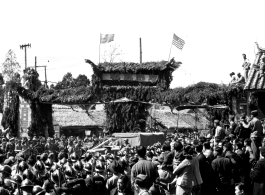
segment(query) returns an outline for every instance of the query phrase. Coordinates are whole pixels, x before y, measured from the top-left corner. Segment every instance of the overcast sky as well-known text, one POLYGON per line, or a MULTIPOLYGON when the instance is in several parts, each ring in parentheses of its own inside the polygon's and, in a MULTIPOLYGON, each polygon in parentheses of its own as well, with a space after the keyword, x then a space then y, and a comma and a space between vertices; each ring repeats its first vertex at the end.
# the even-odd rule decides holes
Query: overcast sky
MULTIPOLYGON (((152 61, 168 60, 173 33, 186 41, 182 51, 173 46, 170 57, 175 57, 175 60, 183 63, 181 67, 173 73, 174 78, 171 87, 185 86, 202 81, 220 83, 229 83, 229 72, 242 72, 242 53, 246 53, 251 63, 254 61, 254 41, 258 42, 260 46, 265 47, 264 1, 241 1, 232 0, 212 1, 197 0, 191 1, 136 1, 112 1, 108 0, 102 1, 77 1, 58 0, 32 1, 22 0, 12 1, 0 1, 0 23, 1 27, 0 40, 0 63, 4 61, 7 50, 12 49, 16 54, 19 62, 24 69, 24 52, 18 46, 30 42, 32 46, 28 51, 28 66, 34 66, 34 57, 37 56, 37 65, 47 65, 48 81, 58 82, 67 72, 71 72, 75 77, 79 74, 84 74, 91 78, 92 68, 83 61, 87 58, 98 64, 99 59, 99 39, 100 33, 112 33, 116 35, 112 44, 118 44, 123 53, 116 60, 121 61, 139 62, 139 38, 142 37, 143 62, 152 61)), ((43 68, 39 68, 40 78, 44 81, 44 73, 43 68)), ((101 46, 101 51, 109 47, 109 43, 101 46)))

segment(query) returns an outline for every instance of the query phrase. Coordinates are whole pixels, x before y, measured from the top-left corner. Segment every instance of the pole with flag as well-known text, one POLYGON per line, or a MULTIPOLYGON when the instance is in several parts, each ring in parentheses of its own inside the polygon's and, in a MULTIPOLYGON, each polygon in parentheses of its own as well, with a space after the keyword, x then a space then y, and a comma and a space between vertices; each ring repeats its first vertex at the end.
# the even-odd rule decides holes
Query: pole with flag
POLYGON ((175 35, 175 32, 173 35, 173 39, 171 45, 169 56, 169 59, 167 60, 170 60, 170 58, 172 46, 173 45, 179 49, 182 50, 184 46, 185 42, 184 40, 179 37, 175 35))
POLYGON ((108 43, 114 41, 114 34, 100 34, 100 38, 99 51, 99 64, 100 62, 100 45, 103 44, 108 43))

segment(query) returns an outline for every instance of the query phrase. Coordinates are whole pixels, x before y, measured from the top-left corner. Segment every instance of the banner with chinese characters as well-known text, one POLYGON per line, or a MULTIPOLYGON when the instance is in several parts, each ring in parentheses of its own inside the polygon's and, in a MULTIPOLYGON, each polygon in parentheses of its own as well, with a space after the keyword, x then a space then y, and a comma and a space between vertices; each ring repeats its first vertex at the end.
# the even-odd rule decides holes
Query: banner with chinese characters
POLYGON ((30 125, 31 119, 31 111, 30 106, 24 99, 20 97, 19 99, 20 101, 19 111, 20 115, 19 120, 20 120, 19 125, 20 123, 20 135, 23 137, 27 137, 28 135, 27 129, 30 125))
POLYGON ((102 80, 108 81, 106 80, 111 80, 132 81, 145 82, 149 82, 154 83, 158 81, 158 75, 154 75, 140 74, 118 74, 120 73, 115 74, 103 73, 102 76, 102 80))

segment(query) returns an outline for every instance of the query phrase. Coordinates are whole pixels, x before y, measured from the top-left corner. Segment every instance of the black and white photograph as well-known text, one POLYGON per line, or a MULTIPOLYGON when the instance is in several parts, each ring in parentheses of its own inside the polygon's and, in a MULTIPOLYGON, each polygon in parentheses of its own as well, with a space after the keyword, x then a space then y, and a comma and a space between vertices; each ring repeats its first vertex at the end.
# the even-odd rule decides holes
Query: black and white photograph
POLYGON ((265 24, 263 24, 265 1, 229 0, 194 0, 190 1, 172 0, 136 0, 132 1, 112 0, 76 0, 48 0, 44 1, 24 0, 2 0, 0 6, 0 195, 265 195, 265 24))

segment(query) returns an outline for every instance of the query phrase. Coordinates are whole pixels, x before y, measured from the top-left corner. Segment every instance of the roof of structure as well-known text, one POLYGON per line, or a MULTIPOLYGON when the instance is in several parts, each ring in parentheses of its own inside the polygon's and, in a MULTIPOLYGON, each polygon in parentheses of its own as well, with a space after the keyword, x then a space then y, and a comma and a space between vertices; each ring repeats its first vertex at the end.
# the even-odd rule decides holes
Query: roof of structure
POLYGON ((90 103, 93 97, 93 95, 91 87, 80 86, 80 87, 65 89, 55 90, 57 89, 48 89, 42 90, 40 94, 39 95, 39 99, 42 103, 46 103, 71 104, 77 104, 81 103, 83 104, 90 103))
POLYGON ((106 114, 104 110, 94 110, 86 112, 86 111, 77 106, 68 106, 58 105, 54 105, 52 106, 53 110, 53 115, 54 123, 55 123, 61 126, 104 126, 106 118, 106 114))
POLYGON ((169 61, 151 62, 146 62, 141 64, 137 63, 129 62, 109 63, 108 62, 100 63, 99 65, 95 65, 94 63, 89 60, 85 61, 90 64, 93 68, 101 72, 108 73, 130 73, 139 74, 139 73, 143 74, 148 73, 146 74, 154 73, 158 73, 165 70, 173 71, 179 67, 181 63, 182 62, 176 62, 173 58, 169 61))
MULTIPOLYGON (((176 127, 183 128, 193 128, 195 125, 195 118, 194 114, 183 113, 179 112, 179 117, 177 113, 168 111, 158 110, 154 110, 151 112, 151 116, 157 120, 159 122, 168 128, 176 127)), ((198 115, 197 124, 197 128, 200 129, 204 129, 208 123, 208 120, 204 117, 202 115, 198 115)))
POLYGON ((249 75, 248 73, 248 78, 245 85, 244 90, 265 90, 265 78, 264 76, 260 78, 259 69, 258 67, 254 65, 250 70, 249 75))

